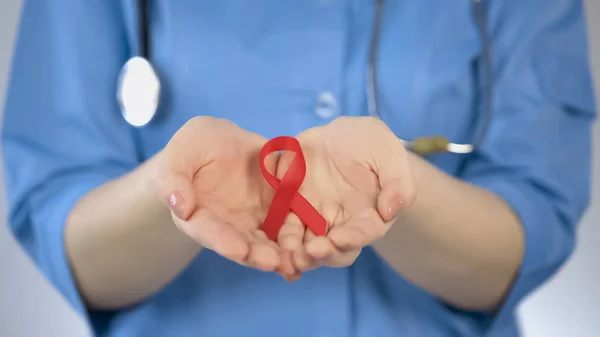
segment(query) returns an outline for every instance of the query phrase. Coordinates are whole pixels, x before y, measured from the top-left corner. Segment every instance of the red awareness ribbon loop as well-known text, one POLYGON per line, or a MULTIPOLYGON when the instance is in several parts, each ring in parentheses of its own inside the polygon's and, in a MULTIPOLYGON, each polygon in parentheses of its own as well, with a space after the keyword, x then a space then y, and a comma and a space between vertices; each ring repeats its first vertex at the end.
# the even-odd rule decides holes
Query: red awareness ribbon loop
POLYGON ((316 236, 322 236, 326 234, 327 222, 319 212, 298 192, 306 174, 306 162, 300 144, 296 138, 285 136, 270 139, 262 148, 260 154, 260 167, 263 175, 267 182, 275 189, 275 194, 265 219, 263 229, 270 240, 275 241, 288 213, 292 211, 299 217, 303 224, 307 226, 316 236), (285 174, 281 180, 269 173, 265 166, 264 162, 267 155, 277 151, 290 151, 296 154, 285 174))

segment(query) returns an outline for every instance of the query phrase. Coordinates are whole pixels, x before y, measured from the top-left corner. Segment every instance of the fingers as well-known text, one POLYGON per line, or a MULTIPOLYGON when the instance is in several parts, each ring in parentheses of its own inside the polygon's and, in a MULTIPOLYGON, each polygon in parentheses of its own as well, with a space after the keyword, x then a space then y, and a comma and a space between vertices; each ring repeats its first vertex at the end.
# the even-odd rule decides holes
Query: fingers
POLYGON ((287 217, 285 222, 281 228, 278 235, 277 242, 283 250, 293 251, 299 248, 303 243, 305 232, 305 227, 300 220, 294 213, 290 213, 287 217))
POLYGON ((295 265, 293 258, 293 252, 285 250, 283 250, 280 256, 280 265, 276 272, 285 278, 287 281, 292 282, 297 281, 301 276, 301 272, 295 265))
POLYGON ((378 215, 370 215, 372 216, 357 217, 344 224, 336 226, 332 229, 328 235, 329 238, 335 246, 343 250, 351 250, 358 249, 371 244, 382 237, 388 230, 390 225, 382 221, 378 215))
POLYGON ((230 225, 223 223, 209 211, 206 209, 198 209, 187 222, 175 216, 174 215, 173 219, 178 228, 197 242, 202 246, 215 252, 233 261, 241 261, 248 256, 250 249, 250 243, 249 238, 241 233, 230 225))
POLYGON ((330 239, 326 237, 315 237, 314 239, 306 243, 306 252, 314 258, 318 260, 323 259, 332 255, 336 253, 337 249, 330 239))
POLYGON ((282 249, 280 266, 277 271, 281 275, 288 281, 293 282, 299 279, 301 275, 300 272, 294 264, 292 252, 298 249, 302 246, 305 229, 304 226, 300 220, 295 214, 291 213, 286 219, 286 221, 279 231, 277 242, 282 249))
POLYGON ((280 264, 280 250, 277 244, 267 239, 266 234, 260 230, 256 230, 252 232, 242 231, 237 229, 229 224, 223 223, 209 211, 205 209, 200 209, 193 214, 189 221, 184 221, 176 217, 173 218, 177 226, 186 234, 195 240, 202 246, 213 251, 222 256, 237 263, 265 271, 274 271, 280 264))
POLYGON ((281 257, 280 259, 281 251, 275 242, 270 241, 262 230, 256 230, 251 231, 250 246, 250 250, 246 258, 242 262, 246 265, 265 271, 275 271, 280 265, 281 257))
POLYGON ((322 265, 325 266, 335 268, 347 267, 354 263, 360 254, 362 249, 355 249, 347 251, 340 251, 332 256, 324 258, 320 260, 322 265))
POLYGON ((307 243, 305 248, 298 249, 294 253, 294 262, 298 269, 303 272, 318 268, 318 267, 323 266, 338 268, 348 266, 352 264, 360 254, 362 248, 347 250, 340 249, 328 237, 318 237, 307 243))
POLYGON ((345 267, 351 265, 356 259, 360 253, 362 246, 357 246, 358 248, 349 248, 339 246, 331 239, 330 235, 324 236, 316 236, 308 229, 305 234, 304 245, 294 251, 293 257, 295 266, 302 272, 313 270, 322 266, 333 267, 345 267))
POLYGON ((242 265, 251 267, 265 271, 273 271, 280 265, 280 250, 276 243, 269 240, 264 232, 257 230, 250 232, 239 230, 229 224, 223 223, 210 214, 209 211, 203 210, 197 212, 191 217, 190 221, 184 221, 174 216, 173 219, 177 226, 186 234, 192 238, 202 246, 230 260, 238 263, 242 265))
POLYGON ((366 245, 370 238, 359 226, 340 226, 331 231, 330 238, 334 244, 342 249, 353 249, 362 247, 366 245))
POLYGON ((293 262, 294 266, 301 272, 306 272, 315 269, 321 265, 318 260, 312 256, 306 251, 305 247, 301 247, 295 250, 292 254, 293 262))

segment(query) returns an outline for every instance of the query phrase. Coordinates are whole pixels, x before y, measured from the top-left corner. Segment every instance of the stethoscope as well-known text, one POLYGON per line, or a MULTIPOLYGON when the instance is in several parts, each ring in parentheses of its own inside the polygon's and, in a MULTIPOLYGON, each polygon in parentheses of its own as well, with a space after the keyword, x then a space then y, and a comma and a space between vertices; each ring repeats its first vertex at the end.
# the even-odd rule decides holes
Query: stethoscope
MULTIPOLYGON (((148 125, 156 116, 160 102, 161 82, 157 73, 150 60, 149 50, 150 38, 150 26, 148 0, 138 0, 138 27, 140 35, 139 56, 132 57, 125 63, 118 78, 117 97, 121 112, 125 120, 134 127, 142 127, 148 125)), ((485 139, 492 118, 493 104, 493 76, 490 47, 486 31, 487 20, 483 0, 472 0, 475 20, 478 28, 481 46, 483 74, 488 82, 483 85, 485 89, 483 100, 483 122, 472 143, 468 144, 453 143, 443 136, 431 136, 402 141, 407 149, 421 155, 426 155, 434 153, 451 153, 464 154, 471 153, 482 144, 485 139)), ((367 99, 369 116, 380 118, 378 106, 378 50, 381 33, 381 28, 384 0, 376 0, 376 7, 369 49, 367 73, 367 99)))

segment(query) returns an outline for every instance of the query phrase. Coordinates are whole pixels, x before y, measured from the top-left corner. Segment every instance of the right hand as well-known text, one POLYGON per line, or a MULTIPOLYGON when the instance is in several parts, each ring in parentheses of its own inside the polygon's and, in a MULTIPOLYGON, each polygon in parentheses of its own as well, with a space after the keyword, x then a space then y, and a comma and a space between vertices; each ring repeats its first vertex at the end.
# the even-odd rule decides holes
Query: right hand
MULTIPOLYGON (((171 211, 172 218, 179 229, 204 247, 242 265, 256 268, 265 271, 277 271, 289 280, 293 280, 298 277, 291 261, 291 253, 282 251, 278 245, 268 239, 261 227, 274 193, 262 175, 259 166, 259 152, 267 139, 247 131, 227 120, 210 117, 196 117, 187 122, 172 138, 163 151, 157 156, 159 168, 157 182, 158 194, 171 211)), ((270 172, 275 172, 279 154, 271 154, 264 163, 270 172)))

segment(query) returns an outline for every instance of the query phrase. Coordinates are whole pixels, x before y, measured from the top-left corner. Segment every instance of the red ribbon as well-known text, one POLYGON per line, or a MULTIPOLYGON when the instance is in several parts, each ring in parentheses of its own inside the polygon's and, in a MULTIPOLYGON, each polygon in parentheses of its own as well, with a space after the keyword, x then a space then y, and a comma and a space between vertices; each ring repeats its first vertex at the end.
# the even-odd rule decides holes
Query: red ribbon
POLYGON ((263 228, 269 239, 275 241, 288 213, 292 211, 299 217, 303 224, 310 228, 315 235, 322 236, 326 234, 327 222, 317 210, 298 192, 306 174, 306 162, 300 144, 296 138, 286 136, 282 136, 270 140, 262 148, 260 154, 260 167, 263 175, 267 182, 275 189, 275 194, 265 219, 263 228), (277 151, 292 151, 296 154, 288 169, 282 179, 280 180, 267 171, 264 162, 267 155, 277 151))

